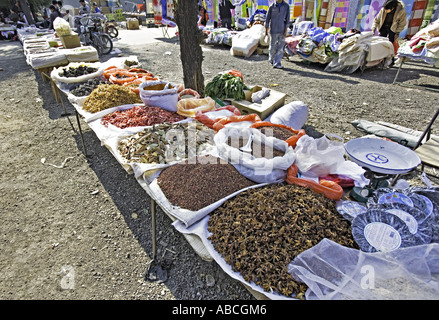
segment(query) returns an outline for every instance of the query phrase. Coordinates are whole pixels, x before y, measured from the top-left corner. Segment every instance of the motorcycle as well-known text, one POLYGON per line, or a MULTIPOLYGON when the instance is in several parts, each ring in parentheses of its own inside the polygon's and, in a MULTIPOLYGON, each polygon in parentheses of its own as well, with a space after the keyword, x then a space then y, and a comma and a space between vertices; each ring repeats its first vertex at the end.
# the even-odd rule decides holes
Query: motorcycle
POLYGON ((114 24, 110 22, 106 21, 105 24, 105 33, 107 33, 110 37, 114 39, 118 37, 119 33, 118 30, 114 24))
POLYGON ((110 36, 104 31, 103 21, 102 17, 97 16, 93 15, 83 15, 75 18, 75 26, 81 42, 85 45, 90 45, 94 47, 97 51, 99 56, 103 55, 108 54, 112 51, 113 47, 113 43, 110 36))

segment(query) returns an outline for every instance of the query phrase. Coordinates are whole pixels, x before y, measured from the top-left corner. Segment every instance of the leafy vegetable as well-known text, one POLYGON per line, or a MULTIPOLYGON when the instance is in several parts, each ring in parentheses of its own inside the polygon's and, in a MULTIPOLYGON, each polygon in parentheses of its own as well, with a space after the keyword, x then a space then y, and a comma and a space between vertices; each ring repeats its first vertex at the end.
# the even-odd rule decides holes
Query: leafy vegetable
POLYGON ((246 99, 245 98, 244 90, 247 88, 243 82, 242 77, 237 76, 229 73, 218 73, 205 87, 205 96, 209 96, 213 98, 217 98, 222 99, 230 98, 240 100, 246 99))

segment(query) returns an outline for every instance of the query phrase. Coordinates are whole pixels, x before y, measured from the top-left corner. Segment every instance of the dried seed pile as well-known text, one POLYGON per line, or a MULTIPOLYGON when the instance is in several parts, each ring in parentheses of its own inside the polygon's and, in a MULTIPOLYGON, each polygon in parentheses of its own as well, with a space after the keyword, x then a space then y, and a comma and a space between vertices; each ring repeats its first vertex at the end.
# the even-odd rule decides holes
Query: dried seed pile
POLYGON ((120 141, 118 149, 122 157, 131 162, 143 163, 162 164, 169 163, 191 157, 201 153, 208 146, 214 146, 213 137, 215 132, 199 122, 195 123, 165 123, 155 125, 120 141))
POLYGON ((71 94, 78 97, 82 97, 90 95, 93 90, 97 88, 100 84, 105 84, 109 82, 104 81, 99 78, 92 78, 94 79, 90 79, 85 82, 80 84, 70 91, 71 94))
POLYGON ((128 104, 143 103, 139 95, 135 93, 129 88, 118 85, 112 84, 100 84, 97 88, 93 90, 91 94, 86 98, 83 105, 83 109, 89 112, 94 113, 110 108, 122 105, 128 104))
POLYGON ((272 290, 285 296, 303 295, 307 288, 305 284, 295 281, 288 271, 288 264, 300 253, 314 246, 325 237, 347 247, 353 247, 358 248, 352 237, 350 223, 337 212, 335 202, 307 188, 284 184, 275 184, 259 188, 246 190, 224 204, 211 213, 208 224, 208 229, 211 233, 210 239, 216 251, 222 255, 227 263, 232 266, 233 270, 240 273, 246 281, 255 283, 268 292, 272 290))
POLYGON ((209 155, 189 159, 181 163, 169 167, 163 170, 158 179, 158 184, 170 203, 185 209, 196 211, 201 209, 235 192, 247 187, 254 185, 255 183, 241 175, 231 164, 226 163, 218 158, 209 155))
POLYGON ((267 136, 272 136, 281 140, 286 140, 295 134, 289 130, 285 128, 273 126, 261 126, 257 128, 257 129, 267 136))

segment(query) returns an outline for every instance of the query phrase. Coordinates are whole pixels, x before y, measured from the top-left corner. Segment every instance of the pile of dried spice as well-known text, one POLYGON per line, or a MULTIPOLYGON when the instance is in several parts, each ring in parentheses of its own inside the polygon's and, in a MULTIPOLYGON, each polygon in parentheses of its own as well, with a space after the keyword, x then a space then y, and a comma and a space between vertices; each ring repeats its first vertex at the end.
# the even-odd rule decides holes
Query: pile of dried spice
POLYGON ((118 149, 122 157, 131 162, 143 163, 160 164, 169 163, 189 158, 203 152, 214 145, 213 138, 215 132, 199 122, 188 122, 186 123, 167 123, 157 124, 147 128, 140 132, 123 139, 119 142, 118 149))
POLYGON ((106 126, 110 124, 122 129, 131 127, 142 126, 150 126, 167 122, 172 123, 184 120, 186 118, 180 115, 175 112, 171 112, 159 107, 155 107, 140 105, 126 110, 122 110, 116 111, 107 115, 102 118, 102 124, 106 126))
POLYGON ((230 164, 210 155, 206 155, 189 159, 183 162, 169 167, 163 170, 157 180, 158 184, 170 203, 185 209, 196 211, 201 209, 237 191, 256 184, 243 176, 230 164))
POLYGON ((128 104, 143 103, 139 96, 130 89, 129 88, 114 84, 100 84, 97 88, 92 91, 90 95, 86 98, 83 105, 83 109, 89 112, 94 113, 110 108, 122 105, 128 104))
POLYGON ((259 188, 246 190, 224 204, 211 213, 208 224, 208 229, 211 234, 209 238, 217 252, 221 254, 234 271, 240 273, 246 281, 255 283, 268 292, 273 291, 285 296, 291 296, 302 297, 307 288, 305 284, 295 281, 288 271, 288 264, 300 253, 312 247, 325 238, 329 239, 347 247, 358 248, 352 236, 349 221, 344 219, 337 211, 335 202, 307 188, 284 184, 274 184, 259 188))

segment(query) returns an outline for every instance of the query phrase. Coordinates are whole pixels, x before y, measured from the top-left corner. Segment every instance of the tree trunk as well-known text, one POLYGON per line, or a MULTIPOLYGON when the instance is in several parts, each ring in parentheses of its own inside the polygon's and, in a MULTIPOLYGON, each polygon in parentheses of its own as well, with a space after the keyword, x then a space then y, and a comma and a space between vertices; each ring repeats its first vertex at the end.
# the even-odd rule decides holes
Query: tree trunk
POLYGON ((31 14, 29 7, 29 6, 26 0, 19 0, 20 5, 23 12, 29 25, 35 24, 35 22, 32 15, 31 14))
POLYGON ((198 16, 198 0, 174 0, 175 19, 178 29, 180 40, 180 54, 183 70, 183 78, 185 88, 190 88, 198 92, 202 97, 204 94, 204 77, 202 73, 202 62, 203 58, 201 46, 200 45, 201 33, 197 26, 198 16))

